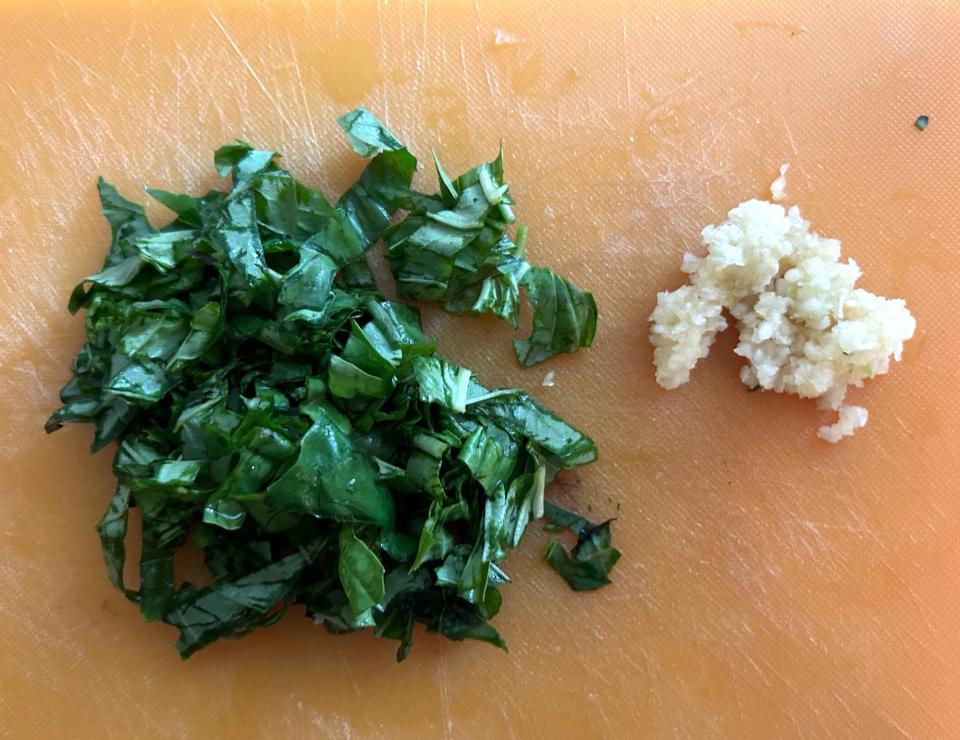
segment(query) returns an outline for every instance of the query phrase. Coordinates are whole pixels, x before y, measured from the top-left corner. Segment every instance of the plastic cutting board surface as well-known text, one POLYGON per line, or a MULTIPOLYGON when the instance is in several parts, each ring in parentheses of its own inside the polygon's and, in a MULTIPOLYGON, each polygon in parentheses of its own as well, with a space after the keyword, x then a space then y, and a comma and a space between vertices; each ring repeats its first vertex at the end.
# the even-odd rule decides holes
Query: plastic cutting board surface
MULTIPOLYGON (((0 17, 0 441, 0 737, 793 737, 957 737, 960 724, 960 485, 957 473, 960 241, 960 5, 947 2, 847 3, 531 2, 65 3, 37 0, 7 7, 0 17), (495 624, 511 645, 508 655, 482 644, 453 644, 419 633, 410 660, 394 664, 394 645, 363 635, 333 638, 292 611, 279 625, 237 642, 225 641, 181 663, 166 625, 147 624, 106 581, 94 527, 112 492, 109 452, 89 456, 90 428, 72 427, 47 438, 41 429, 82 339, 82 321, 64 310, 70 288, 101 264, 108 233, 95 198, 99 173, 136 199, 143 185, 200 191, 217 184, 211 152, 234 137, 283 152, 285 167, 332 196, 362 168, 335 126, 335 117, 358 104, 377 112, 425 163, 433 146, 453 173, 493 156, 502 137, 519 219, 530 226, 529 255, 595 292, 602 317, 595 349, 524 371, 514 363, 507 326, 424 311, 443 354, 472 368, 486 385, 522 385, 598 440, 601 462, 561 479, 550 494, 602 516, 616 515, 615 531, 623 556, 610 588, 576 595, 540 560, 547 539, 536 525, 505 566, 513 579, 495 624), (744 391, 731 335, 724 335, 688 385, 668 393, 655 385, 646 322, 658 291, 680 285, 680 254, 699 245, 698 230, 744 199, 765 196, 781 162, 789 162, 788 194, 821 233, 839 238, 864 271, 863 287, 906 299, 920 324, 900 366, 850 397, 871 411, 869 427, 836 447, 815 439, 815 428, 829 419, 807 401, 744 391), (924 133, 912 125, 920 113, 931 117, 924 133)), ((428 166, 416 176, 426 188, 434 183, 428 166)))

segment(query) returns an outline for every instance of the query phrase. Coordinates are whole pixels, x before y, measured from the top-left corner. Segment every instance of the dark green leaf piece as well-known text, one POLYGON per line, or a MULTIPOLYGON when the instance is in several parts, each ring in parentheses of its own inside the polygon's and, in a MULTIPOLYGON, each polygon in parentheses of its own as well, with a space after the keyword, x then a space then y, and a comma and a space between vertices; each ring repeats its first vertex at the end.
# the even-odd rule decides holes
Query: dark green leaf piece
POLYGON ((526 259, 527 228, 519 226, 514 240, 507 232, 515 220, 509 188, 503 178, 503 152, 493 162, 480 165, 452 181, 433 153, 440 189, 437 197, 410 199, 410 215, 386 231, 387 254, 401 296, 408 299, 441 302, 447 311, 457 314, 493 314, 514 326, 518 324, 521 287, 525 288, 533 311, 533 332, 529 340, 515 340, 515 352, 520 363, 528 367, 560 353, 568 353, 592 346, 596 331, 597 311, 593 296, 547 269, 532 266, 526 259))
POLYGON ((620 557, 620 552, 612 547, 610 527, 612 520, 597 524, 547 502, 545 513, 548 521, 554 527, 571 529, 577 536, 577 543, 569 553, 557 538, 552 539, 548 545, 545 555, 546 560, 555 571, 560 574, 572 589, 578 591, 594 590, 610 583, 608 575, 620 557))
MULTIPOLYGON (((219 639, 239 637, 276 622, 294 604, 334 634, 365 629, 398 642, 398 661, 411 651, 416 624, 453 640, 476 639, 506 649, 492 624, 509 577, 500 566, 544 507, 544 490, 556 471, 594 461, 594 442, 517 389, 486 390, 466 369, 436 356, 436 343, 423 335, 418 310, 382 296, 366 263, 366 250, 384 236, 402 297, 437 299, 455 313, 493 313, 516 325, 522 286, 534 302, 534 334, 523 348, 524 363, 589 344, 593 335, 592 299, 548 271, 530 267, 524 256, 525 229, 507 235, 514 218, 501 157, 452 180, 436 162, 441 192, 427 195, 410 189, 417 160, 371 112, 359 108, 339 120, 355 152, 370 159, 356 183, 334 201, 281 168, 279 154, 238 141, 217 149, 214 163, 226 186, 198 196, 151 188, 146 192, 172 212, 170 223, 156 229, 142 209, 101 179, 97 185, 111 237, 103 267, 80 282, 69 299, 69 310, 85 309, 86 340, 46 427, 49 433, 72 421, 94 424, 93 450, 116 444, 113 468, 118 487, 97 527, 108 577, 152 621, 162 621, 178 629, 177 649, 184 658, 219 639), (196 550, 208 573, 201 587, 184 581, 178 565, 184 550, 196 550), (139 584, 124 582, 128 539, 140 536, 139 584)), ((553 555, 580 588, 598 581, 614 561, 605 524, 590 531, 572 554, 553 555)))

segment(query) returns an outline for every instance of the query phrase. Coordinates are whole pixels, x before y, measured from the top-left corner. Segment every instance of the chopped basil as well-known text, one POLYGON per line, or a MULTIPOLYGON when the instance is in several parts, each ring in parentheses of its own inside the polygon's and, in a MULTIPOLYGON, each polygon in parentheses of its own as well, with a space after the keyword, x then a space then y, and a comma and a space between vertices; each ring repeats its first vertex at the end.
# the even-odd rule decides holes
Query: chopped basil
MULTIPOLYGON (((215 152, 217 171, 233 177, 231 189, 198 197, 159 190, 147 191, 176 215, 159 230, 148 223, 142 209, 101 180, 98 189, 112 239, 103 269, 81 282, 70 297, 70 311, 86 308, 86 339, 47 431, 73 421, 94 423, 94 451, 116 441, 114 471, 119 483, 98 528, 109 578, 152 620, 162 620, 180 630, 176 646, 183 658, 222 637, 237 637, 274 623, 295 603, 335 634, 364 628, 399 641, 398 660, 408 655, 416 622, 455 641, 470 638, 506 647, 489 621, 501 606, 500 588, 510 580, 499 565, 543 506, 543 489, 557 470, 591 463, 597 456, 594 442, 517 390, 487 390, 466 370, 435 355, 436 343, 424 337, 416 308, 385 299, 374 284, 364 252, 385 234, 403 296, 442 299, 454 312, 493 312, 516 324, 518 289, 526 285, 534 304, 534 333, 519 352, 525 364, 591 343, 596 319, 592 297, 523 258, 524 229, 514 243, 505 233, 513 219, 509 189, 502 181, 502 158, 451 181, 437 162, 442 188, 434 197, 409 190, 417 160, 370 112, 360 109, 339 119, 355 151, 371 160, 358 181, 334 204, 277 165, 277 155, 237 141, 215 152), (200 549, 212 583, 201 588, 177 579, 175 556, 183 547, 200 549), (137 507, 142 549, 138 589, 123 583, 129 515, 137 507), (409 214, 395 226, 389 226, 398 208, 409 214)), ((600 525, 567 557, 550 552, 574 588, 594 587, 612 563, 607 525, 600 525)))

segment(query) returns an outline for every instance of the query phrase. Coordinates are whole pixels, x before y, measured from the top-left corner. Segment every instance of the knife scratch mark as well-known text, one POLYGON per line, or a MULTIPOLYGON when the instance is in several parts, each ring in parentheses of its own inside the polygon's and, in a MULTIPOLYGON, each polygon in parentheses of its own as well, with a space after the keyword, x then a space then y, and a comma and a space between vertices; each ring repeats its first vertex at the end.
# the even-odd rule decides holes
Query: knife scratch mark
MULTIPOLYGON (((499 88, 499 84, 495 77, 491 74, 490 66, 484 56, 483 65, 483 69, 489 95, 495 98, 501 98, 502 96, 499 88)), ((476 18, 475 32, 478 45, 483 48, 483 22, 479 0, 475 0, 474 7, 476 18)))
POLYGON ((925 703, 921 701, 920 697, 911 690, 907 682, 900 680, 899 686, 922 712, 924 713, 925 717, 932 721, 937 727, 940 733, 944 735, 948 734, 947 727, 943 724, 938 716, 927 707, 925 703))
MULTIPOLYGON (((63 126, 72 128, 75 134, 75 145, 84 149, 88 162, 100 162, 97 152, 88 139, 88 135, 96 133, 92 126, 81 126, 78 117, 77 111, 67 107, 61 108, 63 126)), ((67 86, 63 84, 52 67, 49 71, 49 78, 56 94, 66 90, 67 86)), ((39 132, 40 123, 34 120, 39 132)), ((74 167, 78 165, 75 160, 74 167)))
POLYGON ((48 44, 56 55, 59 56, 75 65, 79 70, 84 83, 89 86, 94 79, 99 80, 101 77, 91 66, 85 63, 69 52, 52 41, 47 39, 48 44))
POLYGON ((290 46, 291 55, 303 103, 304 113, 307 119, 313 143, 319 150, 319 144, 305 86, 303 79, 296 49, 289 31, 287 33, 288 42, 290 46))
POLYGON ((607 130, 614 131, 615 128, 606 113, 601 103, 591 96, 587 94, 586 99, 590 109, 591 117, 602 122, 607 130))
POLYGON ((783 117, 783 124, 787 139, 792 151, 794 156, 797 156, 798 152, 798 149, 795 138, 785 117, 783 117))
POLYGON ((623 49, 625 80, 627 104, 628 108, 632 106, 632 83, 628 52, 626 18, 622 14, 621 19, 621 25, 623 49))
POLYGON ((443 723, 442 731, 444 738, 452 738, 454 725, 450 713, 450 699, 448 691, 445 673, 445 656, 440 656, 437 666, 438 682, 440 692, 441 708, 441 719, 443 723))
POLYGON ((121 66, 127 62, 131 43, 133 38, 137 20, 137 8, 134 4, 131 8, 130 22, 125 39, 120 45, 121 50, 120 59, 121 66))
POLYGON ((467 66, 464 43, 462 38, 459 43, 461 65, 465 87, 468 87, 470 78, 467 66))
POLYGON ((210 9, 209 14, 239 58, 261 90, 274 107, 279 117, 288 130, 294 130, 294 128, 284 114, 278 102, 263 82, 252 65, 248 58, 242 51, 232 36, 214 11, 210 9))
POLYGON ((425 53, 428 46, 428 24, 429 20, 428 13, 428 0, 423 0, 423 13, 422 36, 422 47, 425 53))

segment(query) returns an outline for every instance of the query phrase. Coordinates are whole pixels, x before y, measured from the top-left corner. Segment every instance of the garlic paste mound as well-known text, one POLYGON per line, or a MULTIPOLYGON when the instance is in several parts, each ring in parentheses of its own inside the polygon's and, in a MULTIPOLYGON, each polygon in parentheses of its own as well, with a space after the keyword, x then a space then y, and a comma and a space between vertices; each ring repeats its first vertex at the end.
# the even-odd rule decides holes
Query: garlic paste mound
POLYGON ((902 299, 886 299, 854 285, 862 273, 854 260, 840 261, 841 241, 813 234, 796 206, 789 208, 761 200, 746 201, 730 211, 725 222, 704 228, 701 235, 708 252, 702 258, 689 253, 683 256, 682 270, 689 275, 689 283, 675 290, 660 292, 650 320, 657 382, 669 390, 687 382, 694 365, 707 355, 716 335, 729 324, 724 308, 735 321, 740 336, 735 352, 747 361, 739 373, 746 386, 818 399, 821 408, 838 411, 837 423, 819 428, 819 437, 834 443, 867 424, 867 412, 863 408, 844 404, 847 388, 889 371, 891 359, 900 360, 904 342, 913 336, 916 322, 902 299))

